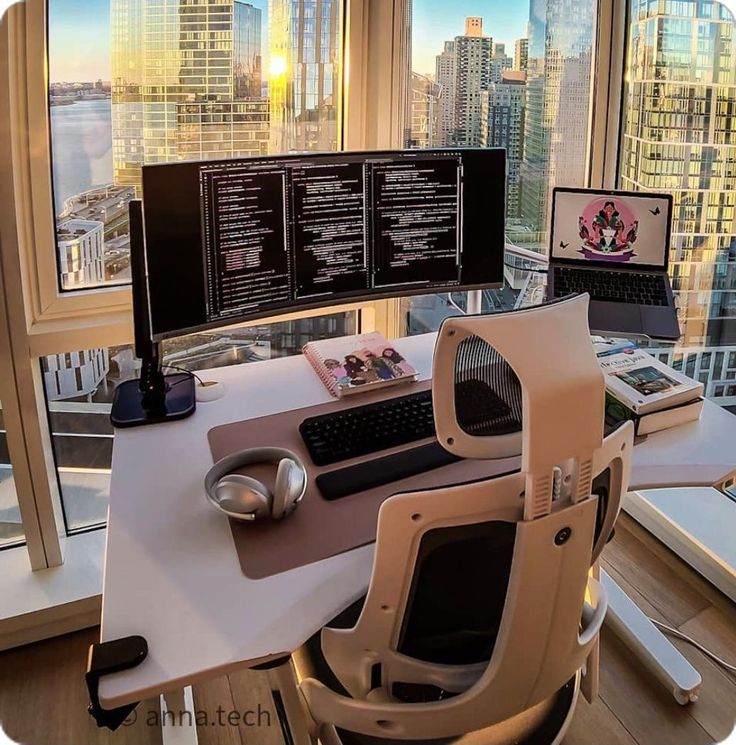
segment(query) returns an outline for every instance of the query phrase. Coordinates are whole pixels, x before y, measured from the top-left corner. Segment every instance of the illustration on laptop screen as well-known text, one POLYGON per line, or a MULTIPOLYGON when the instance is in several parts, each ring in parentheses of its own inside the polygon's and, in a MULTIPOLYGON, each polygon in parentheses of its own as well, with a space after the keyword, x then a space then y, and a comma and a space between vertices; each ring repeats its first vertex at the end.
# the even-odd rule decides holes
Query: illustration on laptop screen
POLYGON ((614 265, 652 265, 664 268, 670 227, 670 201, 666 197, 651 195, 622 195, 591 191, 583 192, 556 191, 551 241, 553 258, 586 261, 605 262, 614 265))

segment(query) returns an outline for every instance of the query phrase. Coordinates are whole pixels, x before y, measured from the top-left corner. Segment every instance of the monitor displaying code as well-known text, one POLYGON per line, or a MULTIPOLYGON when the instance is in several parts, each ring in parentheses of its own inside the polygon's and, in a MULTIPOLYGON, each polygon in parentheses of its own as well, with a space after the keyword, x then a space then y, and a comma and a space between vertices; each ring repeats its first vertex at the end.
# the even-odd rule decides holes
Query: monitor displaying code
POLYGON ((505 156, 502 150, 445 150, 305 155, 149 166, 142 169, 148 287, 152 332, 155 339, 287 311, 364 299, 498 285, 503 277, 505 181, 505 156))

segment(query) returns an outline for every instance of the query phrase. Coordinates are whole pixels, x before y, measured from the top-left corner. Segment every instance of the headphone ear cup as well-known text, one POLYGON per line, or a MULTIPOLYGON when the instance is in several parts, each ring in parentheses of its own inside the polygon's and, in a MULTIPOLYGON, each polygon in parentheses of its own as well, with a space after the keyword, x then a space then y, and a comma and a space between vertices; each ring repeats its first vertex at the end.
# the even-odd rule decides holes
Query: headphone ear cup
POLYGON ((304 473, 301 467, 296 462, 289 458, 283 458, 279 463, 275 482, 272 506, 272 517, 277 520, 290 514, 295 508, 297 502, 303 493, 304 479, 304 473))
POLYGON ((244 515, 252 514, 254 520, 265 518, 271 513, 273 498, 266 486, 256 479, 240 474, 228 474, 220 479, 215 485, 213 498, 216 504, 229 512, 244 515))

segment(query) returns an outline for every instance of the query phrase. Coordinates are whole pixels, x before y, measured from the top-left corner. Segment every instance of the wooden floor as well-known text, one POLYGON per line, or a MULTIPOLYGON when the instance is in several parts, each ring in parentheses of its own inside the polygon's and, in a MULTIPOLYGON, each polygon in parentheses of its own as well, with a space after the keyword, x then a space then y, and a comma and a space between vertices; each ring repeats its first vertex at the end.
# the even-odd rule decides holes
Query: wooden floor
MULTIPOLYGON (((581 699, 565 743, 569 745, 704 745, 723 741, 733 730, 736 718, 736 678, 727 674, 689 645, 676 641, 676 645, 699 670, 704 680, 700 701, 686 707, 678 706, 668 692, 652 679, 611 634, 603 631, 600 699, 591 705, 581 699)), ((94 745, 98 743, 145 745, 162 742, 157 701, 144 701, 136 711, 136 722, 113 733, 97 729, 86 713, 87 698, 83 680, 87 645, 96 638, 96 628, 0 654, 0 723, 11 738, 25 745, 94 745)), ((645 612, 676 627, 736 664, 736 607, 630 519, 622 515, 614 539, 605 549, 603 566, 645 612)), ((198 732, 201 745, 279 745, 283 742, 273 710, 273 703, 262 673, 244 671, 195 687, 195 705, 200 723, 198 732), (228 723, 229 712, 238 712, 238 722, 228 723)))

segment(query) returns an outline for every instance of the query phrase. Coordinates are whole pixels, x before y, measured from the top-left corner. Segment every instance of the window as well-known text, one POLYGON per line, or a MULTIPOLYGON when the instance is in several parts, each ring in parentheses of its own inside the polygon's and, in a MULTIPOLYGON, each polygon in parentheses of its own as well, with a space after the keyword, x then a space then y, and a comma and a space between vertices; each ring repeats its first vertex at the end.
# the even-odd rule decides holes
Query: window
MULTIPOLYGON (((119 382, 138 377, 140 364, 130 345, 116 347, 88 349, 44 357, 41 361, 55 459, 67 533, 103 526, 106 520, 112 458, 113 430, 109 417, 114 389, 119 382)), ((196 334, 167 341, 163 345, 164 365, 195 371, 257 361, 299 353, 303 345, 310 340, 356 333, 355 313, 338 313, 266 325, 196 334)), ((3 515, 6 488, 0 449, 0 544, 2 543, 3 515)), ((8 493, 13 494, 11 477, 8 493)))
POLYGON ((0 549, 8 546, 15 545, 23 541, 23 530, 8 449, 3 414, 2 404, 0 401, 0 549))
MULTIPOLYGON (((701 356, 701 366, 709 370, 705 393, 725 405, 736 406, 736 388, 721 383, 729 378, 725 363, 736 347, 736 204, 733 197, 736 185, 736 27, 732 12, 724 1, 680 0, 676 3, 629 0, 628 50, 620 164, 620 187, 627 189, 671 192, 674 197, 673 241, 670 262, 673 285, 678 298, 683 336, 680 344, 666 347, 669 364, 690 352, 701 356), (710 367, 711 352, 717 350, 714 366, 710 367)), ((689 357, 686 372, 693 368, 689 357)))
POLYGON ((335 150, 340 144, 337 112, 341 81, 340 59, 342 0, 235 0, 182 5, 161 0, 92 0, 83 4, 72 0, 48 0, 51 147, 59 286, 67 291, 125 283, 130 280, 127 204, 140 188, 140 165, 179 160, 201 160, 305 150, 335 150), (306 89, 300 81, 308 75, 306 89))
MULTIPOLYGON (((49 108, 58 277, 61 290, 82 290, 130 282, 130 268, 127 205, 140 191, 142 165, 180 160, 203 160, 308 150, 334 150, 342 145, 337 113, 342 83, 341 58, 343 0, 236 0, 173 4, 164 0, 90 0, 48 0, 49 108)), ((109 346, 96 334, 98 346, 42 357, 41 365, 67 533, 104 525, 108 500, 113 433, 108 416, 116 383, 137 376, 139 364, 130 346, 109 346)), ((296 353, 310 339, 354 333, 357 313, 351 312, 179 338, 163 344, 165 363, 196 370, 296 353)))
MULTIPOLYGON (((547 253, 547 226, 553 186, 585 186, 587 176, 587 148, 590 135, 590 114, 593 42, 596 25, 597 0, 567 0, 563 2, 533 0, 529 3, 512 3, 496 0, 479 3, 448 3, 435 0, 413 0, 411 41, 412 56, 406 146, 418 148, 450 146, 499 147, 507 150, 507 242, 541 253, 547 253)), ((408 330, 415 333, 432 329, 447 315, 456 311, 453 298, 437 296, 410 300, 406 305, 408 330)), ((529 273, 510 266, 507 271, 507 294, 485 293, 485 307, 507 307, 529 280, 529 273)))

